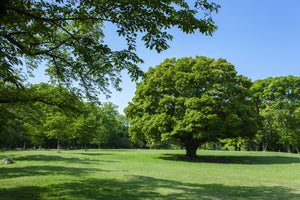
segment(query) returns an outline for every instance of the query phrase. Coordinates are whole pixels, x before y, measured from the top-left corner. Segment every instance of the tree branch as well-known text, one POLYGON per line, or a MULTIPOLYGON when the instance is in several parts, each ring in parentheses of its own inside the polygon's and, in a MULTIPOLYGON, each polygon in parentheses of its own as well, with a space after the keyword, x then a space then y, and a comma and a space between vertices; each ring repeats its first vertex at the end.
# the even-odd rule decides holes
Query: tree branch
POLYGON ((67 108, 68 109, 74 110, 75 108, 73 106, 69 106, 69 104, 60 103, 53 101, 45 99, 41 97, 37 97, 29 98, 31 97, 23 98, 16 97, 12 99, 0 99, 0 104, 8 104, 25 103, 32 103, 39 102, 52 106, 56 106, 61 109, 63 110, 67 108))
POLYGON ((40 51, 33 54, 36 55, 46 54, 52 51, 57 49, 68 41, 70 38, 68 38, 58 44, 56 46, 44 51, 40 51))
POLYGON ((83 21, 91 20, 100 21, 104 21, 118 24, 122 24, 119 22, 117 22, 113 20, 103 18, 91 17, 85 17, 87 18, 82 17, 78 17, 56 18, 50 18, 40 17, 33 14, 29 12, 12 7, 9 7, 8 10, 14 11, 29 17, 31 17, 35 19, 40 20, 52 22, 63 21, 72 21, 76 20, 83 21))
POLYGON ((23 51, 27 50, 26 49, 23 45, 14 39, 9 35, 3 36, 5 35, 1 35, 8 40, 10 42, 16 46, 23 51))

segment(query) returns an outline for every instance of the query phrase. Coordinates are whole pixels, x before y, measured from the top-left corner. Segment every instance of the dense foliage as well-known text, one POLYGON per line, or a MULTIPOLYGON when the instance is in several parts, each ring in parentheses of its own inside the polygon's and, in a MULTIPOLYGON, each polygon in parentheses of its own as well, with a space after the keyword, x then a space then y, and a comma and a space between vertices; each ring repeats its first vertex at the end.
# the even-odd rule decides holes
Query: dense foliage
POLYGON ((262 127, 257 134, 256 140, 257 144, 261 150, 284 151, 290 152, 295 151, 300 152, 300 115, 300 77, 288 76, 286 77, 281 77, 269 78, 255 81, 251 89, 254 94, 254 101, 256 102, 257 110, 261 116, 262 127))
POLYGON ((160 141, 177 140, 181 142, 187 151, 186 157, 194 159, 196 156, 196 151, 199 146, 207 142, 214 142, 221 138, 235 138, 239 136, 250 138, 256 133, 257 125, 257 116, 254 105, 250 99, 251 95, 250 89, 251 81, 243 76, 237 75, 233 65, 227 62, 223 59, 216 60, 204 57, 195 57, 197 58, 167 59, 162 63, 154 68, 150 68, 142 81, 138 84, 133 102, 129 104, 125 111, 131 125, 129 129, 129 134, 134 138, 141 138, 147 141, 160 141))
POLYGON ((134 81, 143 73, 136 64, 143 62, 136 52, 136 40, 139 35, 147 48, 154 49, 159 52, 168 48, 168 41, 173 38, 168 29, 175 27, 186 33, 191 33, 198 31, 203 34, 211 35, 216 28, 210 14, 218 10, 219 6, 206 0, 195 0, 193 7, 183 0, 166 0, 154 1, 118 0, 110 1, 96 0, 92 1, 84 0, 55 0, 51 1, 37 0, 0 1, 0 41, 1 45, 0 56, 0 79, 5 83, 11 83, 17 86, 23 85, 24 77, 20 66, 26 66, 29 73, 37 68, 41 67, 42 63, 47 66, 47 72, 53 82, 62 84, 80 96, 85 92, 85 96, 93 99, 100 93, 109 94, 108 86, 111 85, 120 91, 120 71, 126 69, 134 81), (104 23, 110 23, 116 26, 119 36, 124 37, 127 42, 127 48, 116 50, 112 49, 107 42, 103 33, 104 23))
MULTIPOLYGON (((64 88, 57 87, 43 83, 42 83, 27 88, 25 89, 36 94, 44 94, 44 99, 38 101, 34 101, 0 104, 1 108, 0 123, 0 133, 1 131, 0 144, 0 148, 31 148, 35 147, 44 148, 71 148, 71 149, 92 147, 100 149, 100 145, 107 148, 130 148, 133 144, 131 143, 127 134, 128 124, 127 120, 117 112, 117 107, 110 103, 106 103, 101 106, 91 103, 83 102, 76 98, 68 91, 64 88), (51 104, 46 103, 49 98, 51 104)), ((2 85, 1 90, 10 88, 2 85)))

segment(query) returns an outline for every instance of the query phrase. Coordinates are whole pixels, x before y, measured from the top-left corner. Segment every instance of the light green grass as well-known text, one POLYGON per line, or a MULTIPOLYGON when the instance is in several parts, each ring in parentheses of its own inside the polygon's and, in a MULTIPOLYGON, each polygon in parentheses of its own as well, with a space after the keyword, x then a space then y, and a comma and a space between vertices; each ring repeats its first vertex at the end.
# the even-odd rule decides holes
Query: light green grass
POLYGON ((9 165, 0 165, 0 200, 9 200, 16 199, 29 200, 40 199, 67 200, 110 199, 114 200, 123 199, 200 199, 282 199, 293 200, 300 199, 300 156, 294 154, 257 152, 198 151, 201 162, 189 162, 176 159, 178 155, 184 155, 184 151, 176 150, 95 150, 79 151, 64 151, 60 153, 53 151, 8 151, 0 152, 0 158, 9 157, 17 163, 9 165))

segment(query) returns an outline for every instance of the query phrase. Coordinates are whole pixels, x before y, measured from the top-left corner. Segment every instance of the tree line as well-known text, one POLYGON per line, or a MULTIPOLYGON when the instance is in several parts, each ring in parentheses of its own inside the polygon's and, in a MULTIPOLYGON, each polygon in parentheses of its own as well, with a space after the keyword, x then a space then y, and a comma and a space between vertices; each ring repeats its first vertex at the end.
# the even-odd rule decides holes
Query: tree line
POLYGON ((300 77, 288 76, 269 78, 253 81, 236 73, 233 65, 222 59, 215 60, 201 56, 196 58, 168 59, 155 68, 150 68, 143 79, 137 86, 136 95, 125 110, 126 116, 118 114, 117 106, 110 103, 105 103, 101 105, 81 100, 67 89, 62 87, 44 83, 18 88, 11 84, 6 84, 2 81, 0 85, 1 97, 0 102, 0 130, 1 134, 0 143, 0 148, 55 148, 59 149, 98 148, 134 148, 139 147, 148 148, 187 148, 194 148, 188 154, 194 154, 198 147, 220 149, 227 149, 233 147, 237 150, 241 149, 265 151, 300 152, 300 77))
POLYGON ((2 81, 0 89, 2 94, 6 94, 6 102, 3 101, 0 105, 1 110, 0 125, 0 130, 1 134, 0 141, 0 147, 5 149, 14 148, 20 148, 24 149, 31 148, 56 148, 59 150, 62 148, 72 149, 83 148, 129 148, 133 147, 133 143, 131 142, 127 133, 128 125, 128 121, 124 116, 119 114, 117 110, 117 106, 110 103, 105 103, 99 106, 98 104, 86 102, 80 100, 65 88, 44 83, 37 84, 26 88, 19 89, 10 84, 3 84, 2 81), (22 98, 21 102, 18 98, 22 98), (27 95, 22 97, 25 93, 27 95))

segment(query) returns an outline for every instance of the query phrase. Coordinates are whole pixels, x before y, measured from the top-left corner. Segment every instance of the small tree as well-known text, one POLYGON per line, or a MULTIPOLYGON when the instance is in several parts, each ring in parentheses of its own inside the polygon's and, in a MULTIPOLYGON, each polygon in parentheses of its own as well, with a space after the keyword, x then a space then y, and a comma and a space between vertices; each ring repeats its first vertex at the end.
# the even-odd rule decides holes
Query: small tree
POLYGON ((215 141, 219 138, 250 137, 256 132, 256 113, 250 99, 250 91, 251 81, 243 76, 237 76, 234 66, 223 59, 216 60, 204 57, 195 57, 197 58, 167 59, 162 63, 154 68, 150 68, 145 77, 137 86, 136 92, 132 102, 125 110, 126 114, 130 121, 129 135, 135 139, 140 138, 149 141, 166 141, 172 139, 176 139, 182 143, 186 149, 186 157, 190 159, 195 159, 197 148, 202 144, 206 142, 215 141))
POLYGON ((57 151, 60 152, 60 147, 61 141, 62 141, 66 138, 68 133, 69 133, 69 126, 70 122, 68 122, 68 118, 63 113, 55 112, 57 113, 52 113, 51 115, 47 117, 47 120, 45 126, 47 129, 47 136, 50 138, 55 138, 57 141, 57 151))

